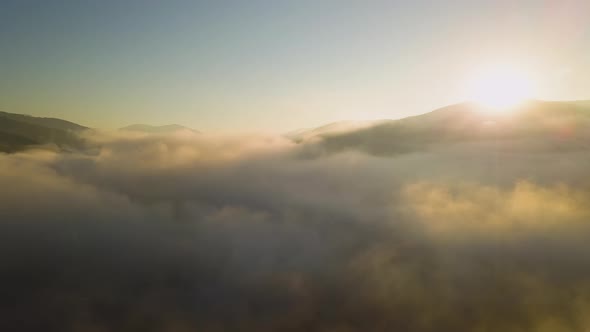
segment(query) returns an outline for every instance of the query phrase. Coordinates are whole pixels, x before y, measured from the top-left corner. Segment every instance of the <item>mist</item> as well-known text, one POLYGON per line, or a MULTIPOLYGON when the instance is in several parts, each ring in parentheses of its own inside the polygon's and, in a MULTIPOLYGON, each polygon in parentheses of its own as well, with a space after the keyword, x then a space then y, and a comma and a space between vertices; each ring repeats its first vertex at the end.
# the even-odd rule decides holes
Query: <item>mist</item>
POLYGON ((590 192, 586 175, 590 158, 583 147, 565 150, 501 149, 487 141, 447 143, 393 155, 380 155, 361 149, 316 153, 318 141, 297 144, 283 137, 150 135, 97 132, 87 134, 88 149, 66 153, 42 147, 0 156, 0 228, 2 330, 85 331, 531 331, 584 331, 590 302, 590 247, 587 242, 590 192))

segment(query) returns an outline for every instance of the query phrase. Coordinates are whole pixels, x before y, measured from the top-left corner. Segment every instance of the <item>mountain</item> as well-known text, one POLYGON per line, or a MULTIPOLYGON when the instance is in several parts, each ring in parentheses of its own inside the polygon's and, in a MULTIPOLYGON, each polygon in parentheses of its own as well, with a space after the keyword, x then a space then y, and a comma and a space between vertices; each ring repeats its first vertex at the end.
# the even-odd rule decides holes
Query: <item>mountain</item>
POLYGON ((0 152, 13 153, 24 149, 30 146, 36 145, 40 143, 23 136, 7 133, 5 133, 0 131, 0 152))
POLYGON ((375 125, 382 122, 389 121, 387 120, 374 120, 370 121, 340 121, 332 123, 315 128, 310 129, 308 128, 295 130, 284 134, 284 136, 297 142, 301 142, 310 139, 314 137, 330 134, 343 133, 357 130, 375 125))
POLYGON ((156 126, 141 124, 133 124, 135 125, 130 125, 119 129, 125 131, 130 131, 146 133, 153 134, 162 134, 183 132, 195 134, 199 134, 200 132, 190 128, 175 124, 168 125, 156 126))
POLYGON ((54 118, 39 117, 35 117, 27 115, 3 112, 0 112, 0 118, 2 117, 25 123, 55 129, 67 131, 83 131, 89 129, 89 128, 80 125, 72 122, 60 119, 54 118))
POLYGON ((84 141, 80 138, 79 134, 89 128, 64 120, 53 118, 34 117, 26 115, 3 112, 0 112, 0 152, 14 152, 22 150, 30 146, 49 144, 53 144, 63 149, 74 149, 82 147, 84 141))
POLYGON ((395 120, 382 120, 373 125, 356 130, 348 131, 312 130, 305 133, 299 133, 299 137, 305 138, 298 141, 306 146, 307 151, 314 154, 326 154, 352 150, 362 151, 374 155, 381 156, 425 150, 438 146, 459 143, 492 142, 498 147, 515 150, 520 148, 525 149, 546 150, 584 148, 590 147, 590 101, 557 102, 543 101, 529 101, 513 110, 502 113, 495 112, 473 103, 463 103, 449 106, 421 115, 395 120))
MULTIPOLYGON (((493 143, 495 147, 510 150, 523 149, 541 151, 548 151, 568 149, 590 149, 590 101, 581 101, 530 101, 509 112, 495 112, 473 103, 462 103, 448 106, 421 115, 395 120, 384 120, 357 122, 347 121, 337 122, 312 129, 305 129, 292 132, 285 135, 302 146, 304 152, 314 155, 328 154, 354 150, 378 156, 384 156, 426 150, 439 146, 454 144, 469 144, 481 142, 493 143)), ((53 144, 62 149, 77 149, 83 147, 85 143, 79 134, 90 129, 78 124, 61 119, 38 117, 4 112, 0 112, 0 152, 15 152, 34 145, 53 144)), ((198 134, 198 131, 176 124, 160 126, 134 124, 119 130, 156 134, 183 133, 198 134)))

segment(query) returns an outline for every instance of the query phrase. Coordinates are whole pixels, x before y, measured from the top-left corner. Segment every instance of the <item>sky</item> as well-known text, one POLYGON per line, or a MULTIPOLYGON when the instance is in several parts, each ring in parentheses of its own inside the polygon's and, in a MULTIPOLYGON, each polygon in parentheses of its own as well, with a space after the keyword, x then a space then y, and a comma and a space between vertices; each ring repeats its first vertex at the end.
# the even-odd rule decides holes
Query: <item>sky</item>
POLYGON ((242 1, 135 0, 71 1, 0 0, 0 111, 59 117, 96 128, 116 128, 134 123, 159 124, 179 123, 204 131, 267 131, 280 132, 343 120, 362 120, 403 117, 425 112, 467 99, 469 74, 484 66, 500 62, 525 67, 535 77, 537 98, 555 100, 590 99, 590 2, 581 0, 493 1, 472 0, 438 1, 354 1, 350 0, 242 1))

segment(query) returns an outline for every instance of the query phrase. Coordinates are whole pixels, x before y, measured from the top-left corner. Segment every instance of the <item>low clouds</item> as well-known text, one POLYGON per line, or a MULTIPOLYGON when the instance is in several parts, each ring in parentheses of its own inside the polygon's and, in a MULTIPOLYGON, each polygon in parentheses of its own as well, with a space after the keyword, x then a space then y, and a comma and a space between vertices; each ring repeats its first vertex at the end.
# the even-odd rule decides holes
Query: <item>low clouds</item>
POLYGON ((584 226, 590 215, 590 208, 586 205, 590 198, 589 193, 563 185, 556 185, 548 187, 542 187, 525 181, 515 183, 514 188, 500 189, 496 187, 473 184, 466 184, 447 186, 428 183, 418 183, 407 186, 404 192, 406 199, 405 206, 414 211, 417 216, 433 230, 450 233, 453 237, 456 233, 483 231, 488 235, 492 232, 499 231, 517 234, 531 230, 558 230, 565 227, 584 226))
POLYGON ((75 153, 36 150, 0 155, 0 228, 1 330, 78 331, 542 331, 583 331, 590 323, 586 316, 590 299, 588 228, 590 190, 585 176, 590 158, 582 145, 567 150, 503 149, 487 141, 449 142, 424 149, 384 156, 361 150, 310 154, 318 142, 295 144, 279 137, 221 137, 116 133, 93 133, 88 135, 89 149, 75 153))

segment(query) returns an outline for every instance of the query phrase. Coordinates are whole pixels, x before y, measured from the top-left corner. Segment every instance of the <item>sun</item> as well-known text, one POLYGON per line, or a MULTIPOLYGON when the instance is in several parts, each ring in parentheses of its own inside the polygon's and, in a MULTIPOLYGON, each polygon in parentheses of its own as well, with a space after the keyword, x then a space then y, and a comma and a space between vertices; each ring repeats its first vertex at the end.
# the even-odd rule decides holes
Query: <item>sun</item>
POLYGON ((534 83, 529 73, 522 69, 514 66, 501 65, 487 67, 479 70, 472 77, 469 83, 470 97, 471 100, 482 105, 488 110, 495 112, 500 112, 509 110, 514 108, 526 100, 533 98, 534 90, 534 83))

